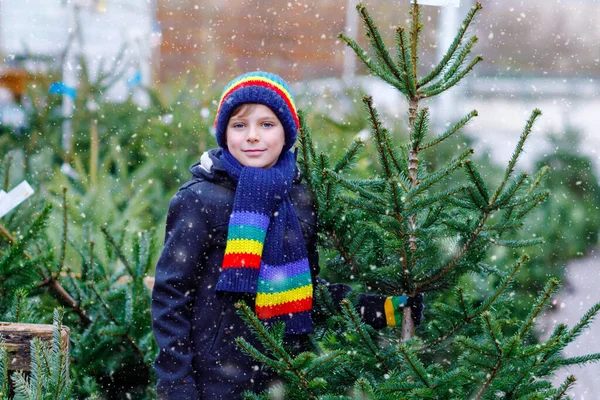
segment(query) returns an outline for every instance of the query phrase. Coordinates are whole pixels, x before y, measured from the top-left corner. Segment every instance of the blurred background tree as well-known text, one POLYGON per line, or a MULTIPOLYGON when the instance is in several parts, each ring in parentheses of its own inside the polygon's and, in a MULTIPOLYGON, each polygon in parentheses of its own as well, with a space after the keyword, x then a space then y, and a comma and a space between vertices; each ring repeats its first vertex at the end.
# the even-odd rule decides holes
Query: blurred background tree
MULTIPOLYGON (((247 9, 234 4, 212 12, 227 12, 246 24, 223 23, 222 17, 204 12, 206 8, 170 16, 169 2, 159 2, 157 13, 164 29, 144 33, 147 41, 163 38, 162 84, 149 85, 150 73, 136 64, 131 71, 116 63, 105 62, 104 78, 98 76, 95 54, 74 53, 66 58, 35 55, 35 50, 20 58, 7 50, 7 18, 29 26, 30 18, 16 17, 9 0, 0 3, 3 61, 0 86, 7 87, 7 77, 21 77, 23 84, 3 110, 0 126, 0 184, 6 192, 25 178, 36 188, 36 195, 0 220, 5 233, 0 234, 0 256, 4 266, 0 291, 0 313, 4 320, 15 320, 14 305, 21 298, 20 321, 52 323, 52 311, 58 304, 66 308, 64 323, 72 329, 71 369, 76 395, 83 397, 96 392, 108 397, 126 393, 138 398, 153 397, 151 362, 155 352, 146 310, 148 292, 139 288, 145 277, 151 277, 164 233, 162 227, 170 197, 188 177, 187 167, 215 143, 211 134, 212 118, 222 85, 238 72, 258 66, 280 73, 288 80, 341 75, 344 55, 334 36, 346 26, 339 4, 313 5, 261 4, 257 15, 278 15, 277 24, 250 36, 237 28, 250 25, 247 9), (48 92, 53 83, 61 82, 68 61, 80 66, 73 114, 64 114, 64 104, 71 101, 67 95, 48 92), (234 53, 239 46, 262 51, 255 53, 216 58, 225 49, 234 53), (118 102, 106 95, 123 83, 127 89, 118 102), (283 48, 281 35, 291 19, 297 22, 283 48), (65 147, 63 127, 67 119, 72 128, 70 147, 65 147), (171 56, 183 45, 176 38, 186 42, 184 63, 171 56), (199 61, 211 63, 202 70, 191 66, 199 61), (140 84, 134 87, 137 69, 143 73, 140 84), (21 117, 10 120, 7 108, 21 117), (235 45, 223 44, 237 34, 235 45), (332 59, 311 59, 323 53, 332 59), (144 93, 147 100, 140 105, 139 93, 144 93), (262 50, 261 40, 265 40, 269 51, 262 50), (99 321, 91 325, 86 318, 99 321)), ((588 143, 593 115, 584 111, 595 103, 593 96, 579 98, 594 89, 573 79, 564 91, 553 92, 563 84, 538 83, 531 75, 582 75, 594 51, 583 51, 593 40, 592 31, 580 35, 572 25, 585 26, 586 18, 593 18, 598 7, 586 3, 569 15, 562 4, 553 8, 572 17, 572 24, 548 12, 554 7, 515 3, 490 4, 474 33, 486 38, 481 51, 495 61, 486 64, 485 73, 498 78, 476 76, 483 87, 464 81, 467 108, 477 101, 483 107, 482 116, 492 114, 484 108, 503 104, 516 93, 515 108, 534 99, 531 94, 524 95, 514 87, 546 87, 540 103, 549 118, 567 102, 587 115, 582 121, 581 142, 588 143), (523 55, 545 48, 565 55, 556 61, 531 64, 523 55), (527 32, 527 26, 563 26, 564 37, 527 32), (506 43, 505 38, 518 33, 532 40, 506 43), (522 73, 532 78, 525 83, 518 79, 497 80, 522 73), (568 54, 585 54, 575 69, 568 54)), ((514 316, 523 318, 529 311, 528 306, 551 274, 562 278, 566 261, 586 255, 597 243, 598 221, 598 182, 589 153, 579 151, 574 138, 562 139, 559 131, 556 142, 541 152, 531 150, 528 165, 552 169, 542 186, 556 194, 530 214, 524 223, 528 236, 545 237, 547 242, 530 252, 532 268, 523 269, 515 286, 514 316)), ((355 137, 364 139, 364 147, 352 170, 359 180, 381 174, 376 147, 360 98, 372 93, 391 136, 399 142, 409 139, 405 121, 397 116, 401 100, 376 96, 383 93, 369 78, 356 77, 345 84, 342 80, 298 82, 294 87, 299 106, 304 109, 316 148, 337 161, 355 137)), ((494 155, 503 152, 507 122, 497 119, 474 128, 487 134, 478 136, 465 128, 449 143, 441 143, 435 155, 424 155, 423 164, 433 171, 451 160, 458 148, 475 147, 474 161, 491 187, 500 183, 503 171, 494 155), (482 141, 493 147, 488 155, 481 151, 482 141)), ((476 288, 474 302, 486 297, 498 282, 468 275, 459 282, 467 289, 476 288)), ((396 25, 410 5, 373 4, 375 16, 396 25)), ((500 250, 490 255, 496 265, 513 265, 522 253, 500 250)), ((98 9, 90 13, 83 26, 97 18, 103 24, 115 9, 109 2, 107 14, 98 9)), ((435 24, 443 10, 431 7, 424 10, 424 20, 435 24)), ((343 278, 325 265, 322 272, 336 282, 343 278)), ((419 58, 421 66, 430 64, 435 57, 427 51, 419 58)), ((425 31, 423 38, 426 47, 433 44, 436 38, 425 31)), ((386 40, 394 36, 394 29, 381 31, 386 40)), ((466 182, 465 176, 454 175, 456 186, 466 182)), ((136 50, 135 43, 127 50, 127 55, 136 50)))

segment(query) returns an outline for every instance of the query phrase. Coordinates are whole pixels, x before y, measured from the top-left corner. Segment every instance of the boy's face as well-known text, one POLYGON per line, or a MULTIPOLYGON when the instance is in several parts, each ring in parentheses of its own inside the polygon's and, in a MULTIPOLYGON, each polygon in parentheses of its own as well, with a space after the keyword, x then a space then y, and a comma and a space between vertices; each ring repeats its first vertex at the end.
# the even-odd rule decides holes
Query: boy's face
POLYGON ((232 115, 229 120, 226 131, 226 141, 230 153, 244 166, 269 169, 277 162, 285 143, 285 136, 284 129, 278 118, 269 107, 261 104, 252 104, 251 107, 247 107, 236 114, 232 115))

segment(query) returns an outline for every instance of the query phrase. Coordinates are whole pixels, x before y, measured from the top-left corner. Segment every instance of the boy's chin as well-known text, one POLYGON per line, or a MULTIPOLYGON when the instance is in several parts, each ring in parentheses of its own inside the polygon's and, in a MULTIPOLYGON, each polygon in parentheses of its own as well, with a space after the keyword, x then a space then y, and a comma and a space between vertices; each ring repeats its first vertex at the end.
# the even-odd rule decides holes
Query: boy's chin
POLYGON ((272 160, 265 160, 253 158, 249 158, 251 159, 245 159, 239 162, 243 165, 243 166, 267 169, 272 167, 276 162, 276 160, 270 161, 272 160))

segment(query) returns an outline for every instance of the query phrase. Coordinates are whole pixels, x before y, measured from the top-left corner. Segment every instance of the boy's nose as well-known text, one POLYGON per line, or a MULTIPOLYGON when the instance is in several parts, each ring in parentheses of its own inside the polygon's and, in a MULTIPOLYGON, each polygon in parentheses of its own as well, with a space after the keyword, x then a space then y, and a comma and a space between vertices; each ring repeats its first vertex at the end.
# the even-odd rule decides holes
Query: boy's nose
POLYGON ((250 127, 247 137, 247 141, 252 142, 258 141, 259 140, 259 136, 256 128, 254 127, 250 127))

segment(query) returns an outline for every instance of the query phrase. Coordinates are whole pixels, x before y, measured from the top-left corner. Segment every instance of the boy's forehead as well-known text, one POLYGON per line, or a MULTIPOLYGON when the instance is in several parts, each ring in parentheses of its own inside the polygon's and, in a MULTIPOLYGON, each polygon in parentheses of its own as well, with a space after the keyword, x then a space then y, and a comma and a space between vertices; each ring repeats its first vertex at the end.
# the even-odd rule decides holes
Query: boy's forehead
POLYGON ((246 103, 241 105, 240 104, 240 108, 232 114, 230 118, 242 118, 250 116, 259 117, 277 117, 275 113, 269 107, 262 104, 254 103, 246 103))

